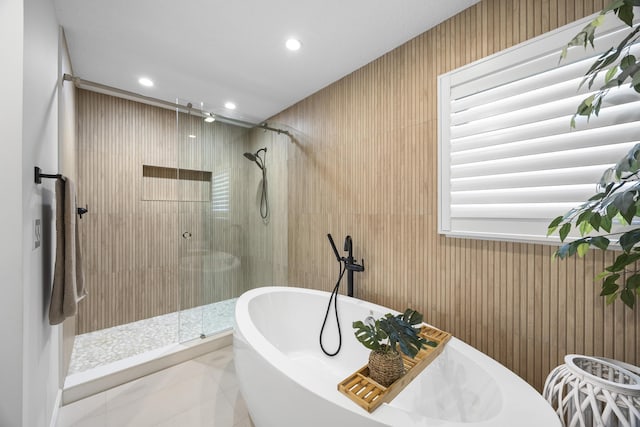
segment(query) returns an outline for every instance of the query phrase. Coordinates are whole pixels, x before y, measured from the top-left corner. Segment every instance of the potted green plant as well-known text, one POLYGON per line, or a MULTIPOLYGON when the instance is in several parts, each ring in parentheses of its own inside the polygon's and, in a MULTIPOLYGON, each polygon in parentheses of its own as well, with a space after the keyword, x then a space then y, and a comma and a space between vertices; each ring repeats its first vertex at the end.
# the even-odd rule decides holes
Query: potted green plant
MULTIPOLYGON (((623 251, 612 264, 596 277, 603 280, 601 294, 609 304, 619 296, 626 306, 633 308, 640 289, 640 240, 640 227, 632 226, 634 219, 640 217, 640 144, 637 144, 614 166, 605 171, 599 183, 597 193, 581 205, 554 219, 548 226, 548 235, 557 231, 562 244, 553 256, 562 259, 575 255, 584 256, 591 247, 607 250, 613 240, 623 251), (580 238, 564 243, 573 228, 579 230, 580 238)), ((614 0, 570 41, 561 56, 565 58, 568 47, 593 45, 595 31, 603 23, 605 14, 613 13, 630 28, 627 36, 616 46, 610 48, 599 56, 585 75, 581 85, 587 83, 590 89, 600 72, 606 72, 603 86, 582 101, 572 119, 571 126, 575 127, 575 116, 597 116, 604 98, 612 88, 628 84, 640 94, 640 62, 630 51, 631 46, 640 40, 640 24, 634 24, 634 6, 640 6, 640 0, 614 0)))
POLYGON ((423 317, 421 313, 411 309, 406 309, 404 313, 396 315, 389 313, 376 320, 371 315, 363 321, 352 322, 356 338, 367 348, 371 350, 368 363, 369 371, 369 377, 385 387, 390 385, 404 374, 404 364, 398 349, 413 359, 424 345, 436 347, 437 343, 424 339, 419 335, 423 317))

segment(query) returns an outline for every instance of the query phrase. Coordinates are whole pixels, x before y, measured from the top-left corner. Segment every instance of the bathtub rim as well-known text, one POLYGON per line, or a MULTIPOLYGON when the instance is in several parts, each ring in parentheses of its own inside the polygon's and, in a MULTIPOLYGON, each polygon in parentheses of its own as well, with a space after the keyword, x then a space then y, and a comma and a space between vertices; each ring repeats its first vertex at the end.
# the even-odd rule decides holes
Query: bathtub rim
MULTIPOLYGON (((249 311, 249 303, 254 297, 271 292, 299 293, 323 296, 328 298, 330 292, 292 286, 265 286, 247 291, 239 297, 236 305, 234 333, 234 343, 237 335, 255 351, 258 346, 261 355, 268 364, 309 392, 320 398, 327 400, 347 410, 379 422, 389 422, 403 416, 412 417, 410 412, 398 406, 394 406, 393 401, 382 404, 374 413, 369 413, 340 393, 328 395, 310 388, 306 382, 312 377, 305 369, 293 363, 286 363, 289 358, 266 339, 253 324, 249 311), (243 317, 239 318, 240 313, 243 317)), ((506 421, 516 419, 523 404, 528 402, 526 398, 535 397, 537 401, 535 408, 543 409, 547 402, 534 388, 515 373, 483 352, 453 336, 445 349, 452 348, 465 356, 486 371, 496 381, 501 396, 503 409, 494 416, 474 423, 468 422, 459 422, 438 418, 425 417, 424 419, 439 422, 443 425, 464 425, 487 426, 501 425, 506 421), (503 386, 503 382, 508 382, 508 387, 503 386)), ((393 309, 355 298, 350 298, 349 302, 384 312, 400 313, 393 309)), ((555 420, 558 427, 562 426, 552 407, 548 404, 545 422, 555 420)))

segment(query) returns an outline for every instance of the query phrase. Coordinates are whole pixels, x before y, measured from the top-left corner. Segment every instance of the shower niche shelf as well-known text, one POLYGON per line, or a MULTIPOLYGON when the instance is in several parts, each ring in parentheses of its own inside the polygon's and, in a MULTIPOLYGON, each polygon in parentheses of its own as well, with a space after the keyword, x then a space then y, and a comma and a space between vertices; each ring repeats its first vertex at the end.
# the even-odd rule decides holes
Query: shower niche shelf
POLYGON ((207 171, 175 168, 160 166, 148 165, 142 164, 142 201, 174 201, 197 202, 209 202, 211 199, 211 191, 212 171, 207 171))

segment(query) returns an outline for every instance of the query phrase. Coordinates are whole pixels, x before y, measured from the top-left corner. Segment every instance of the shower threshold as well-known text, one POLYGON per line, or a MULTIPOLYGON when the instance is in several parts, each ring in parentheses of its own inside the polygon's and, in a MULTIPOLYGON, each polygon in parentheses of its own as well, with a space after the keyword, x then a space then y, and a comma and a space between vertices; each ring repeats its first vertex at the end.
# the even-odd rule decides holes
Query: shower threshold
POLYGON ((232 340, 231 336, 236 298, 181 311, 179 315, 175 312, 76 336, 70 366, 63 393, 63 404, 67 404, 110 388, 231 344, 232 340), (206 325, 207 337, 203 339, 201 333, 203 324, 206 325), (188 337, 189 341, 179 343, 181 337, 188 337))
POLYGON ((208 353, 232 345, 232 329, 202 339, 198 338, 184 343, 177 343, 149 351, 75 374, 67 375, 62 394, 62 405, 66 405, 132 381, 208 353))

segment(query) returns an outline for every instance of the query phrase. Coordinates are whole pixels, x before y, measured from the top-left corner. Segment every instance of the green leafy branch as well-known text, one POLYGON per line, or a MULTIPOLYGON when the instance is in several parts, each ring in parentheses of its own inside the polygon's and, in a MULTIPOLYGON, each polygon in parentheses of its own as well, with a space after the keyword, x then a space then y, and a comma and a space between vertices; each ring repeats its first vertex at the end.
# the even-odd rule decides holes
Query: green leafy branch
MULTIPOLYGON (((640 269, 636 266, 640 258, 640 228, 632 228, 633 219, 640 216, 640 143, 631 149, 617 164, 604 172, 598 185, 598 192, 580 206, 552 220, 548 227, 548 235, 558 232, 562 244, 554 253, 554 258, 562 259, 576 255, 582 257, 593 247, 602 250, 607 250, 613 240, 623 249, 612 264, 595 278, 603 280, 600 295, 606 298, 607 303, 611 303, 619 297, 627 307, 633 308, 640 290, 640 269), (564 244, 571 231, 577 229, 581 237, 564 244)), ((605 9, 573 38, 562 51, 561 60, 565 58, 570 47, 591 45, 594 49, 595 31, 604 23, 607 13, 613 13, 631 29, 618 45, 610 48, 597 58, 584 76, 580 88, 586 83, 591 90, 599 73, 605 72, 604 85, 581 102, 571 120, 571 126, 575 128, 577 116, 591 117, 599 114, 604 98, 611 89, 627 83, 640 94, 640 62, 630 52, 630 46, 640 41, 640 25, 634 25, 634 6, 640 6, 640 0, 613 0, 605 9)))
POLYGON ((583 257, 591 247, 603 250, 608 249, 612 239, 616 239, 623 251, 610 266, 596 277, 603 280, 601 295, 605 297, 608 303, 612 303, 619 296, 628 307, 634 308, 636 296, 640 291, 640 272, 635 265, 640 259, 640 228, 625 228, 621 231, 612 230, 616 222, 623 226, 630 226, 634 218, 640 216, 640 144, 637 144, 614 166, 605 171, 598 185, 600 191, 580 206, 571 210, 564 215, 556 217, 548 226, 548 236, 557 231, 563 243, 573 228, 579 230, 580 238, 564 244, 555 251, 554 256, 561 259, 576 255, 583 257), (594 231, 599 234, 592 236, 588 235, 594 231))
POLYGON ((356 338, 367 348, 371 350, 384 352, 388 353, 397 351, 398 346, 403 353, 412 358, 416 356, 419 351, 424 345, 437 346, 437 343, 425 339, 419 336, 420 328, 415 326, 421 324, 423 320, 423 315, 413 309, 408 309, 403 313, 395 316, 389 313, 379 319, 365 323, 361 321, 353 322, 352 327, 356 329, 355 334, 356 338))
POLYGON ((616 46, 610 48, 595 61, 585 75, 579 87, 582 87, 586 82, 590 90, 600 72, 606 71, 603 85, 597 91, 586 98, 581 102, 571 120, 571 126, 576 127, 576 116, 585 116, 589 118, 593 115, 598 116, 604 98, 611 88, 619 87, 627 82, 640 94, 640 63, 635 56, 629 53, 630 47, 640 39, 640 25, 633 26, 634 13, 633 6, 640 6, 640 0, 614 0, 593 20, 582 29, 563 49, 561 55, 561 60, 566 58, 569 47, 582 46, 586 48, 588 43, 594 48, 595 31, 604 23, 607 13, 613 13, 622 21, 632 29, 623 40, 616 46))

